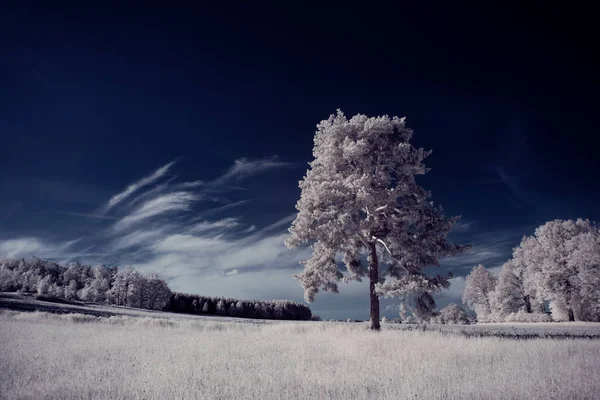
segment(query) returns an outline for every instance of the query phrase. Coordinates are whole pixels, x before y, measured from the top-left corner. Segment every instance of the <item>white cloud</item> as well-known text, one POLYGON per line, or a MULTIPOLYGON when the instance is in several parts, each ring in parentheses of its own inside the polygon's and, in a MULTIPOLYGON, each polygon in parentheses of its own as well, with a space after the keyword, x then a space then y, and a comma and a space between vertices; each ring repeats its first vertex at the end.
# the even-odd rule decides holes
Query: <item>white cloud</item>
POLYGON ((183 188, 193 188, 200 187, 205 185, 205 182, 200 180, 195 180, 197 181, 184 182, 177 185, 178 187, 183 188))
POLYGON ((146 202, 132 213, 126 216, 117 222, 114 227, 117 230, 122 230, 129 227, 134 223, 169 212, 178 211, 189 211, 191 208, 191 204, 201 198, 201 196, 181 191, 162 195, 146 202))
POLYGON ((198 218, 194 219, 197 220, 212 215, 217 214, 223 211, 236 207, 238 207, 249 202, 251 200, 240 200, 242 201, 238 201, 221 206, 206 210, 198 214, 198 218))
POLYGON ((135 182, 131 184, 123 191, 113 196, 109 201, 106 207, 106 211, 107 210, 113 207, 129 196, 142 187, 146 186, 153 183, 165 175, 175 162, 176 161, 172 161, 156 170, 154 173, 135 182))
POLYGON ((234 269, 225 273, 226 276, 237 275, 239 273, 238 269, 234 269))
POLYGON ((465 278, 461 276, 457 276, 449 279, 450 287, 441 291, 438 295, 444 297, 451 299, 460 303, 464 289, 465 283, 465 278))
POLYGON ((67 215, 79 217, 97 219, 114 220, 117 218, 115 217, 106 215, 90 213, 66 212, 68 211, 56 211, 57 213, 67 215))
POLYGON ((230 249, 233 245, 233 244, 216 237, 214 238, 180 234, 175 234, 166 237, 155 244, 151 249, 157 253, 176 253, 189 255, 191 256, 208 255, 212 253, 217 253, 226 249, 230 249))
POLYGON ((32 256, 40 256, 49 251, 51 247, 37 238, 29 237, 12 239, 0 241, 0 254, 4 257, 12 258, 32 256))
POLYGON ((452 228, 452 232, 466 232, 472 229, 473 223, 474 225, 476 221, 460 221, 456 223, 455 223, 452 228))
POLYGON ((285 226, 290 226, 292 221, 294 220, 297 214, 298 213, 293 213, 263 228, 258 232, 260 233, 264 233, 285 226))
POLYGON ((175 175, 164 182, 160 184, 155 186, 149 190, 146 191, 137 196, 127 204, 127 208, 133 206, 143 200, 150 197, 154 197, 154 196, 167 191, 172 191, 170 187, 174 186, 170 184, 176 179, 175 175))
POLYGON ((228 229, 234 228, 240 225, 238 218, 225 218, 220 220, 214 221, 203 221, 199 223, 194 224, 189 230, 190 233, 199 233, 219 229, 223 230, 228 229))
POLYGON ((74 252, 72 249, 75 244, 79 243, 82 239, 78 239, 56 243, 51 243, 42 239, 34 237, 23 237, 3 240, 0 240, 0 257, 14 258, 29 257, 34 256, 42 258, 53 258, 62 257, 66 259, 71 259, 75 256, 85 254, 90 248, 74 252))
POLYGON ((277 156, 273 156, 267 158, 252 160, 245 158, 241 158, 234 161, 234 165, 229 168, 222 176, 215 181, 215 183, 221 183, 231 179, 242 179, 252 175, 255 175, 271 169, 287 167, 294 165, 293 163, 278 161, 277 156))
POLYGON ((166 228, 158 228, 160 229, 155 229, 137 230, 135 231, 117 238, 112 242, 111 246, 112 250, 119 250, 133 247, 143 245, 148 245, 149 243, 158 241, 161 237, 165 235, 166 228))

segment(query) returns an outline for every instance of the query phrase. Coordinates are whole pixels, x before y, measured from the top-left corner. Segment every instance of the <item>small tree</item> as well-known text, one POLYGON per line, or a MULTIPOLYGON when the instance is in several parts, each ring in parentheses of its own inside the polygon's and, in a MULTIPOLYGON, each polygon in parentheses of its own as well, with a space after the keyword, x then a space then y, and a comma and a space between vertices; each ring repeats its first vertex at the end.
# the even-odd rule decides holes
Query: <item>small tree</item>
POLYGON ((38 282, 37 289, 37 295, 41 297, 43 297, 48 296, 50 287, 49 280, 46 276, 38 282))
POLYGON ((296 207, 298 212, 285 243, 291 248, 306 243, 314 243, 312 258, 303 262, 304 272, 294 276, 304 288, 306 301, 313 302, 319 290, 338 292, 338 282, 357 280, 369 275, 370 309, 371 329, 378 330, 380 326, 379 296, 397 297, 405 301, 438 291, 449 285, 446 276, 429 277, 422 272, 427 266, 438 265, 440 257, 461 252, 468 247, 447 243, 446 237, 457 218, 446 219, 440 207, 434 206, 430 199, 430 193, 416 184, 415 177, 428 171, 422 161, 430 153, 411 145, 412 131, 406 127, 404 118, 386 116, 370 118, 359 114, 349 120, 339 111, 319 124, 315 135, 313 154, 315 158, 300 185, 302 192, 296 207), (341 273, 335 260, 336 254, 342 254, 348 274, 341 273), (368 267, 363 264, 363 255, 367 255, 368 267), (380 270, 380 263, 388 267, 380 270))
POLYGON ((218 301, 216 307, 216 314, 219 315, 226 315, 226 306, 225 301, 221 299, 221 300, 218 301))
POLYGON ((490 296, 497 284, 497 278, 480 264, 473 269, 466 279, 465 286, 462 298, 463 302, 471 309, 475 311, 479 319, 488 317, 491 313, 490 296))
POLYGON ((75 280, 70 280, 68 284, 64 288, 64 294, 63 296, 65 300, 72 300, 77 298, 77 284, 75 280))

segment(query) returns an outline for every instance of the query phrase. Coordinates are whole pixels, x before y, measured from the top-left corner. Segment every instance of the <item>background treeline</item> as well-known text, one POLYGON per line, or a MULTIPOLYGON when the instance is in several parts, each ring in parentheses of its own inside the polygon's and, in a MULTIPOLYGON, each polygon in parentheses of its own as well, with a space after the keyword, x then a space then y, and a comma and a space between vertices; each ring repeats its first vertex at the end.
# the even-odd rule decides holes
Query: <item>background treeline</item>
POLYGON ((478 321, 483 322, 524 322, 563 321, 587 321, 600 322, 600 229, 588 220, 557 220, 551 221, 537 228, 534 235, 524 237, 520 245, 514 248, 512 258, 504 264, 498 276, 490 272, 481 265, 475 267, 466 279, 463 302, 476 312, 478 321))
POLYGON ((171 296, 168 310, 173 312, 195 314, 228 316, 245 318, 266 319, 308 320, 312 317, 311 310, 306 306, 292 301, 284 300, 263 301, 249 300, 239 300, 231 298, 222 298, 206 297, 194 294, 174 293, 171 296))
POLYGON ((100 265, 94 267, 77 262, 64 266, 54 262, 37 258, 29 259, 0 259, 0 291, 34 293, 38 299, 93 302, 127 307, 169 311, 181 313, 230 316, 246 318, 307 320, 311 318, 311 312, 309 308, 301 304, 285 300, 265 301, 245 301, 228 298, 213 298, 172 292, 165 281, 155 273, 143 275, 131 267, 122 269, 100 265))
POLYGON ((171 295, 171 291, 164 280, 154 273, 143 275, 131 267, 120 270, 116 267, 106 267, 102 265, 93 267, 76 262, 63 266, 57 263, 37 258, 29 259, 8 259, 0 260, 0 291, 19 291, 29 293, 35 293, 39 299, 92 302, 112 304, 120 306, 158 310, 162 310, 168 305, 171 295))

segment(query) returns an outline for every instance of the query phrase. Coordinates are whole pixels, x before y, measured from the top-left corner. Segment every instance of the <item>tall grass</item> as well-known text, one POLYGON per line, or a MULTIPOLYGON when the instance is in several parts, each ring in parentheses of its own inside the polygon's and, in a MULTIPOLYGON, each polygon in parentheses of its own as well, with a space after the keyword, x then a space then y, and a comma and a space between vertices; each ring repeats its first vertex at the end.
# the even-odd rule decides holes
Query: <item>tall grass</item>
POLYGON ((176 320, 122 316, 107 318, 87 316, 5 312, 0 315, 0 397, 8 399, 79 399, 83 398, 122 399, 399 399, 546 399, 595 398, 600 391, 600 341, 583 339, 567 340, 540 339, 525 341, 496 338, 468 338, 458 335, 436 332, 385 330, 378 333, 368 331, 360 324, 308 323, 250 324, 193 320, 176 320))

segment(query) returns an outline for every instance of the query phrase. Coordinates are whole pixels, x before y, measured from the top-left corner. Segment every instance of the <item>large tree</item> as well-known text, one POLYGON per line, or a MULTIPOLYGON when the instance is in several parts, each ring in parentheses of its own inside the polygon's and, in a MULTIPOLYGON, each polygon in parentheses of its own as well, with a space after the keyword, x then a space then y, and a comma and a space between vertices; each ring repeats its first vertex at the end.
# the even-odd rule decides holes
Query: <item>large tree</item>
POLYGON ((559 320, 563 319, 574 320, 589 319, 585 309, 589 302, 587 298, 582 298, 582 290, 586 295, 590 292, 583 289, 582 283, 589 281, 594 275, 597 257, 594 248, 599 249, 594 245, 600 236, 600 231, 588 220, 580 219, 576 220, 553 220, 537 228, 534 235, 530 237, 524 237, 519 247, 515 248, 513 255, 514 262, 524 268, 524 286, 530 292, 535 293, 538 301, 549 301, 552 309, 553 318, 559 320))
POLYGON ((294 276, 304 288, 306 301, 312 302, 319 290, 338 292, 338 281, 360 280, 368 274, 370 283, 370 320, 372 329, 379 330, 379 296, 397 297, 420 309, 425 305, 431 306, 430 294, 449 286, 447 277, 438 275, 434 277, 427 276, 423 271, 427 266, 439 265, 439 257, 458 253, 468 248, 446 242, 447 235, 458 218, 445 219, 441 208, 430 202, 430 193, 415 183, 415 176, 425 174, 427 170, 422 160, 431 153, 414 147, 410 142, 413 132, 406 126, 404 118, 383 116, 370 118, 360 114, 348 119, 340 110, 319 123, 314 139, 313 160, 306 175, 299 185, 302 192, 296 207, 298 212, 285 243, 291 248, 306 243, 313 243, 313 257, 303 262, 304 272, 294 276), (348 272, 343 274, 335 260, 340 254, 348 272), (364 264, 366 255, 368 267, 364 264))
POLYGON ((523 283, 516 274, 513 260, 508 260, 503 266, 498 278, 498 282, 493 293, 489 294, 489 299, 492 313, 501 319, 512 313, 516 313, 520 311, 531 313, 531 307, 528 299, 523 290, 523 283))

